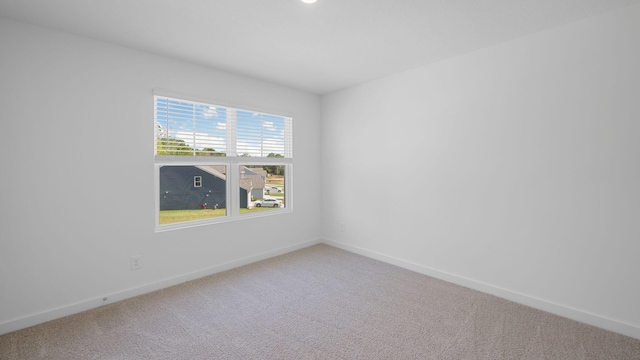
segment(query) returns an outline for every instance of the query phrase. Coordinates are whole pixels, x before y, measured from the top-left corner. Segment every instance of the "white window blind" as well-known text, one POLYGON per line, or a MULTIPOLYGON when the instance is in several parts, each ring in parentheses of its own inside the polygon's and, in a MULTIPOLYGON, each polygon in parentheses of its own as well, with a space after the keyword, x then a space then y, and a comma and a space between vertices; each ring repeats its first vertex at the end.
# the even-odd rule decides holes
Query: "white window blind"
POLYGON ((236 110, 236 128, 237 156, 266 157, 281 157, 292 158, 291 135, 291 119, 286 117, 240 110, 236 110))
POLYGON ((155 112, 156 155, 217 156, 274 157, 292 158, 292 119, 288 117, 226 107, 210 104, 159 96, 154 96, 155 112))

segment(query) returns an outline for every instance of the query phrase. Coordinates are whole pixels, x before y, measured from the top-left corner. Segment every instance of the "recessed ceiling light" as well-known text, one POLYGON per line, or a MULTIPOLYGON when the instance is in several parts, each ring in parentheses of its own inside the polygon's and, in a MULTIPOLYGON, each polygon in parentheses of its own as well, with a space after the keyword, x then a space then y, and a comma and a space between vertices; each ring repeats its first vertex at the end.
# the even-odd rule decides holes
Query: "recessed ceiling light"
POLYGON ((307 4, 312 4, 316 2, 318 0, 300 0, 303 2, 307 4))

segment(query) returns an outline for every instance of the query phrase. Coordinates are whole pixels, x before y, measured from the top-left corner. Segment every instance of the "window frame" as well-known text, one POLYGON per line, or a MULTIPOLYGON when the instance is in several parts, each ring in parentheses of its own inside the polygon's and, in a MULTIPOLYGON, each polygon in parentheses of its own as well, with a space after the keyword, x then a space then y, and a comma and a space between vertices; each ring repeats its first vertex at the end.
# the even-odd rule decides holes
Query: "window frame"
POLYGON ((154 131, 153 137, 154 151, 154 160, 155 232, 160 232, 255 218, 280 215, 293 212, 294 204, 293 187, 294 189, 293 172, 294 162, 292 154, 293 144, 293 115, 282 115, 283 112, 264 111, 253 107, 246 107, 229 106, 219 101, 213 101, 197 97, 163 91, 154 90, 152 98, 154 131), (234 149, 230 151, 229 146, 236 146, 236 139, 227 139, 226 156, 190 156, 168 155, 156 155, 157 140, 155 131, 156 121, 156 97, 165 97, 183 101, 203 103, 209 105, 272 115, 277 113, 282 117, 289 118, 291 122, 290 127, 290 142, 285 144, 285 148, 289 147, 290 157, 253 157, 237 156, 234 149), (205 219, 166 224, 160 224, 160 167, 165 166, 197 166, 200 165, 226 165, 226 215, 205 219), (240 214, 240 166, 284 166, 284 173, 286 184, 284 191, 285 207, 283 208, 246 214, 240 214))
POLYGON ((193 186, 193 187, 198 188, 202 187, 202 176, 196 175, 195 177, 194 175, 193 186))

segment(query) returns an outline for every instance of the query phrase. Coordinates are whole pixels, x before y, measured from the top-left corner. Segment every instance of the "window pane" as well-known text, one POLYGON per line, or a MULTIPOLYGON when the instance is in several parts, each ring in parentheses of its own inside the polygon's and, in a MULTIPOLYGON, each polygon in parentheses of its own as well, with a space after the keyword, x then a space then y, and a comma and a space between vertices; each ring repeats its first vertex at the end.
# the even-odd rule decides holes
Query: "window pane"
POLYGON ((159 191, 156 209, 156 231, 169 230, 210 222, 215 223, 220 221, 206 221, 211 218, 222 217, 231 221, 241 214, 287 208, 292 211, 292 197, 288 199, 288 207, 285 201, 285 170, 290 172, 293 161, 293 130, 291 117, 263 113, 159 95, 154 95, 154 142, 156 173, 155 178, 159 191), (237 165, 240 163, 252 163, 261 165, 237 165), (230 187, 239 187, 228 193, 230 187), (231 211, 227 211, 227 206, 232 206, 231 211))
POLYGON ((285 165, 267 165, 269 166, 240 165, 240 212, 241 214, 258 212, 284 208, 286 207, 285 196, 285 165))
POLYGON ((209 156, 225 156, 226 148, 226 135, 227 109, 207 104, 155 96, 155 117, 156 155, 209 156))
POLYGON ((203 166, 160 166, 160 197, 159 224, 166 224, 226 216, 226 177, 227 167, 223 165, 207 165, 203 166))
POLYGON ((251 157, 291 157, 291 118, 280 116, 241 110, 236 110, 236 117, 237 155, 251 157))

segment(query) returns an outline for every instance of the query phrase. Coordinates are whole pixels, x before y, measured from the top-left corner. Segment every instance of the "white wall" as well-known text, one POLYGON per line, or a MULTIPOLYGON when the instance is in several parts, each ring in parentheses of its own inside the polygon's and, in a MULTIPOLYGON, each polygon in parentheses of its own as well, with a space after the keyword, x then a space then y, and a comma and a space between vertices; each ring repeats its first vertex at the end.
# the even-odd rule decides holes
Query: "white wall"
POLYGON ((263 82, 83 38, 40 28, 0 18, 0 136, 2 140, 0 190, 0 333, 8 331, 99 305, 103 296, 108 296, 108 302, 316 242, 320 236, 319 180, 320 100, 317 96, 263 82), (154 234, 153 116, 152 93, 154 87, 210 99, 222 104, 294 116, 295 156, 295 211, 288 214, 154 234), (129 257, 142 254, 143 269, 134 271, 129 270, 129 257))
POLYGON ((640 40, 640 6, 634 6, 350 88, 322 97, 323 188, 332 190, 324 194, 324 235, 336 245, 518 301, 640 338, 640 260, 640 40))
POLYGON ((635 6, 324 96, 321 109, 318 97, 275 85, 0 18, 0 135, 3 142, 0 165, 0 334, 100 304, 105 295, 109 302, 315 242, 323 231, 330 243, 640 338, 640 287, 636 286, 640 268, 640 196, 639 185, 640 75, 640 6, 635 6), (278 216, 154 234, 153 152, 151 91, 154 87, 206 98, 228 105, 291 114, 295 120, 295 212, 278 216), (143 270, 129 271, 129 256, 143 255, 143 270), (278 234, 261 231, 272 226, 278 234), (316 204, 324 199, 324 212, 316 204))

